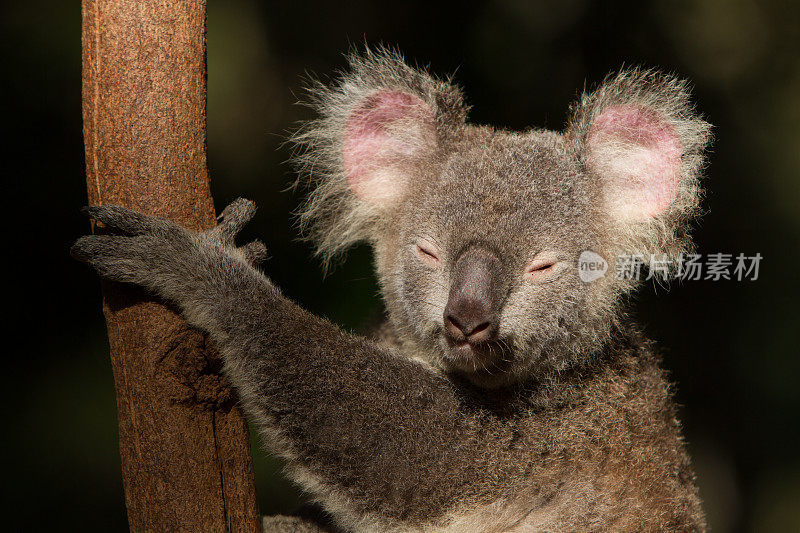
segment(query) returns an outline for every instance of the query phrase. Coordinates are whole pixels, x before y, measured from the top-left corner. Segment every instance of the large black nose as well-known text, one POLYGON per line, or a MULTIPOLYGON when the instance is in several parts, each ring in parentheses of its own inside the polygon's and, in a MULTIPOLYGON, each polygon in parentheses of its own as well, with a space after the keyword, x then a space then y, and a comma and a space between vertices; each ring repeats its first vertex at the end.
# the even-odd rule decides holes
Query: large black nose
POLYGON ((492 253, 481 248, 471 248, 460 256, 453 269, 453 279, 447 305, 444 311, 444 324, 446 333, 452 340, 461 342, 466 341, 475 344, 495 339, 497 331, 497 322, 503 298, 503 287, 500 281, 501 267, 499 259, 492 253))

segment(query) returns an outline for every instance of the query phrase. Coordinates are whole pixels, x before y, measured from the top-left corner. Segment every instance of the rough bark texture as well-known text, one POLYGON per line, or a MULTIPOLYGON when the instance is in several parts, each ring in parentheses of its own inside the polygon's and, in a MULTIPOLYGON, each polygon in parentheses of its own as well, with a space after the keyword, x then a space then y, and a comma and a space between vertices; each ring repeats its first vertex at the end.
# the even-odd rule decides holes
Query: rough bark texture
MULTIPOLYGON (((174 312, 135 289, 114 284, 104 284, 103 294, 117 397, 121 457, 128 515, 131 531, 256 531, 260 529, 247 427, 226 383, 219 375, 220 364, 200 333, 190 329, 174 312)), ((83 110, 89 204, 121 204, 144 212, 169 217, 192 229, 206 229, 216 222, 206 166, 206 128, 205 1, 182 0, 83 0, 83 110)))

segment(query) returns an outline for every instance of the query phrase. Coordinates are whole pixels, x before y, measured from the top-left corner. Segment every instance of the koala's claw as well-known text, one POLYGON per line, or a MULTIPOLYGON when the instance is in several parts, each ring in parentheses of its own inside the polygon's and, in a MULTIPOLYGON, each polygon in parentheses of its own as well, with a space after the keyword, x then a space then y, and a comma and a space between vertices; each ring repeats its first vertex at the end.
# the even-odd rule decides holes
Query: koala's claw
POLYGON ((99 243, 93 238, 101 236, 82 236, 74 243, 70 249, 70 255, 78 261, 90 263, 93 255, 93 252, 99 243))
POLYGON ((80 211, 87 216, 103 224, 124 234, 134 236, 138 235, 151 234, 163 236, 181 229, 179 225, 169 220, 155 216, 146 215, 125 207, 117 205, 84 206, 80 211))
POLYGON ((90 235, 79 238, 69 250, 72 257, 93 267, 104 278, 122 282, 140 282, 140 273, 147 270, 146 251, 151 248, 150 244, 151 238, 147 237, 127 237, 116 235, 90 235))
POLYGON ((241 230, 253 217, 257 209, 255 202, 242 198, 238 198, 228 205, 223 211, 220 216, 220 223, 214 228, 211 231, 216 233, 224 243, 228 244, 232 243, 235 237, 241 230))
POLYGON ((268 251, 266 246, 261 240, 255 240, 240 248, 246 261, 250 264, 255 266, 264 262, 268 257, 268 251))

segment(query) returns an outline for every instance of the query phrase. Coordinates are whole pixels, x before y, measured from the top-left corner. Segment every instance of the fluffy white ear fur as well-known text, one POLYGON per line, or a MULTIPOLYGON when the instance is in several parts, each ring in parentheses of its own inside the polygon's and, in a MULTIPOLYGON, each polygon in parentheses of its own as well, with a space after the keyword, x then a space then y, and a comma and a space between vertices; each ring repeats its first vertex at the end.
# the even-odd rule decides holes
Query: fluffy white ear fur
POLYGON ((363 201, 378 207, 390 206, 402 197, 407 185, 409 169, 414 162, 435 147, 436 141, 435 121, 433 113, 424 101, 418 97, 402 91, 380 90, 368 97, 352 111, 346 123, 342 151, 343 165, 349 188, 363 201))
POLYGON ((587 142, 589 168, 603 180, 603 191, 607 202, 617 219, 633 221, 650 219, 663 213, 677 198, 680 184, 682 146, 680 138, 668 119, 652 109, 640 105, 624 104, 611 107, 602 112, 590 126, 587 142))

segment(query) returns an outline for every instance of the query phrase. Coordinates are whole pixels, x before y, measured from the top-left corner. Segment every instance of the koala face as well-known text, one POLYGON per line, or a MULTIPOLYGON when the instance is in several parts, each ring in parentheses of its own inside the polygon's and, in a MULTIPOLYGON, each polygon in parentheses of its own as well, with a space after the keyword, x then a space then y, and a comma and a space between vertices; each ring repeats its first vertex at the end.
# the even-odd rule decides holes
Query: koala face
POLYGON ((358 240, 368 240, 375 249, 376 269, 392 328, 409 356, 422 359, 481 385, 493 386, 559 370, 590 357, 611 332, 621 295, 631 290, 636 283, 608 275, 591 283, 581 282, 576 262, 582 252, 593 251, 611 263, 621 253, 642 255, 645 264, 650 254, 676 255, 690 246, 687 223, 696 210, 699 197, 697 179, 709 125, 693 115, 683 82, 649 72, 623 72, 575 104, 565 132, 535 130, 519 134, 466 123, 466 109, 458 89, 405 65, 397 55, 367 55, 352 59, 353 72, 335 89, 316 88, 321 119, 311 124, 294 139, 307 149, 304 161, 315 187, 301 217, 326 259, 358 240))
POLYGON ((508 133, 473 126, 448 145, 425 170, 406 200, 416 208, 396 210, 381 249, 391 249, 379 254, 378 270, 392 319, 409 334, 420 356, 449 371, 457 372, 480 384, 500 383, 530 374, 540 364, 561 354, 544 351, 545 346, 575 345, 569 338, 584 338, 581 330, 587 323, 587 310, 598 309, 597 291, 579 279, 575 261, 582 251, 602 248, 594 206, 596 192, 561 136, 552 132, 508 133))

